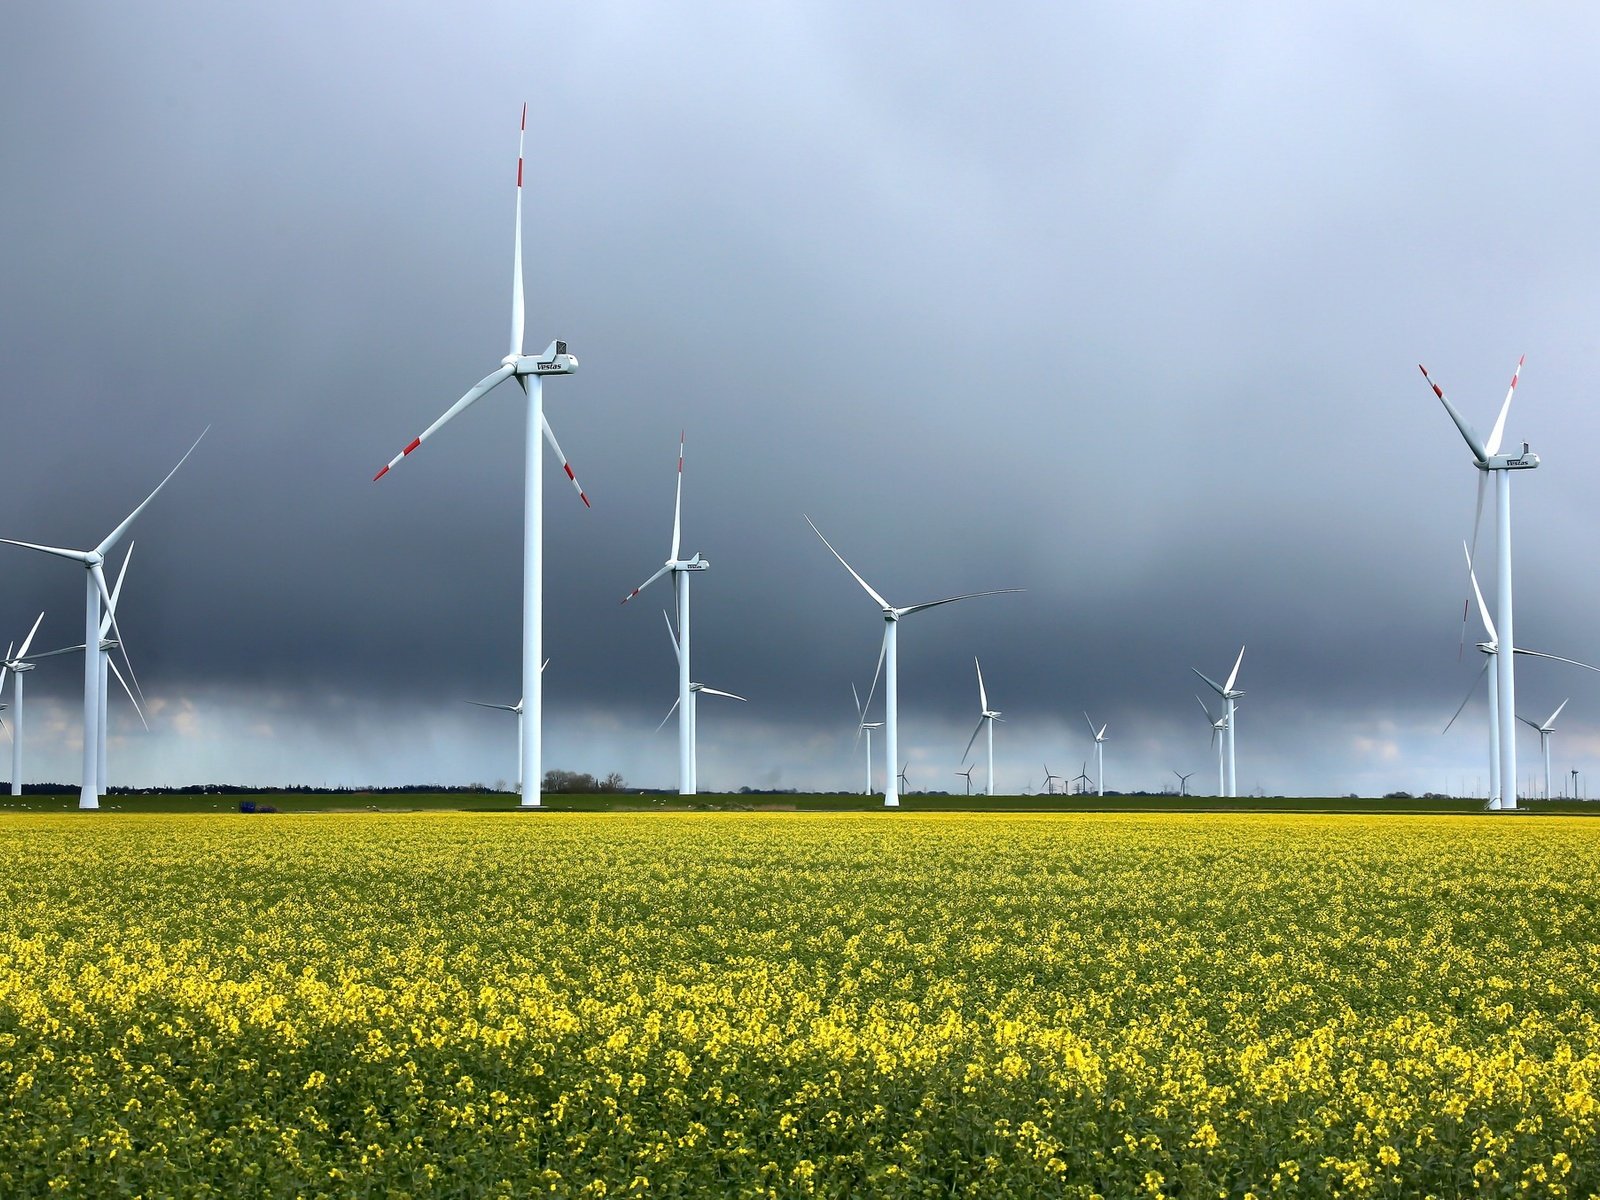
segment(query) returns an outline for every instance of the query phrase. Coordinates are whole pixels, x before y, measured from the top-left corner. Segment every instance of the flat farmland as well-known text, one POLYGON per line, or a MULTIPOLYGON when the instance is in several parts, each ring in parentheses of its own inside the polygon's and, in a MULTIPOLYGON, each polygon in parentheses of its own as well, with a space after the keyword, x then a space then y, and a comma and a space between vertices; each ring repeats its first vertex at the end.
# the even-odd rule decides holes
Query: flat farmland
POLYGON ((1588 1195, 1600 1188, 1600 875, 1600 823, 1575 818, 1300 814, 466 813, 0 815, 0 1195, 741 1196, 1588 1195))

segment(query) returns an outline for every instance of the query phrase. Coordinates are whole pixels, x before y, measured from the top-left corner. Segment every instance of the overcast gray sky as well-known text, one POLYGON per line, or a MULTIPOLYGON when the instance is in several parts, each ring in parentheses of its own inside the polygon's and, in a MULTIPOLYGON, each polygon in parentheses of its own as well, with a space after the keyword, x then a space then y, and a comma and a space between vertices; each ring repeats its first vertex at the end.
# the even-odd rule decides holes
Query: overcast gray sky
MULTIPOLYGON (((616 604, 667 555, 677 433, 688 429, 684 543, 714 563, 695 583, 695 676, 752 702, 700 708, 701 785, 851 786, 860 776, 848 685, 871 677, 882 621, 801 520, 807 512, 872 584, 898 604, 994 586, 1028 590, 910 617, 902 630, 902 736, 912 787, 949 787, 976 714, 975 653, 999 709, 999 786, 1011 792, 1091 756, 1082 710, 1109 724, 1108 785, 1156 789, 1176 768, 1215 780, 1191 667, 1223 674, 1243 644, 1240 789, 1309 794, 1480 787, 1487 772, 1482 701, 1440 737, 1479 663, 1456 658, 1475 479, 1465 447, 1415 369, 1424 361, 1473 421, 1488 428, 1518 354, 1529 355, 1507 436, 1530 441, 1546 465, 1515 480, 1519 642, 1600 661, 1594 611, 1596 294, 1600 16, 1575 6, 834 4, 29 5, 12 12, 0 54, 0 536, 86 547, 108 532, 210 422, 213 432, 141 522, 120 619, 154 710, 150 735, 113 699, 113 783, 495 781, 515 774, 511 724, 460 700, 517 698, 522 405, 497 391, 377 485, 371 475, 505 353, 517 113, 530 103, 526 241, 530 349, 565 337, 583 370, 546 388, 548 414, 595 505, 586 511, 556 474, 546 500, 547 764, 674 784, 675 738, 652 732, 676 693, 658 594, 616 604)), ((12 549, 0 557, 0 640, 20 638, 43 607, 42 644, 81 640, 81 580, 68 564, 12 549)), ((1558 770, 1600 764, 1600 675, 1523 665, 1521 707, 1541 717, 1571 694, 1555 743, 1558 770)), ((76 780, 82 672, 61 660, 31 676, 30 776, 76 780)))

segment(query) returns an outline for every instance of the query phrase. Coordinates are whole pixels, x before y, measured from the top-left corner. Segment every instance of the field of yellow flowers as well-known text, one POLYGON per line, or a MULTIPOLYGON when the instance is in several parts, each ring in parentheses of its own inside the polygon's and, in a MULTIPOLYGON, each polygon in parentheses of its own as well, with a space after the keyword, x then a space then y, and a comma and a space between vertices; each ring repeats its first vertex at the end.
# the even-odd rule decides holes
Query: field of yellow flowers
POLYGON ((1600 822, 1569 818, 686 814, 435 814, 400 815, 0 816, 0 1195, 289 1196, 1323 1196, 1591 1195, 1600 1189, 1600 822))

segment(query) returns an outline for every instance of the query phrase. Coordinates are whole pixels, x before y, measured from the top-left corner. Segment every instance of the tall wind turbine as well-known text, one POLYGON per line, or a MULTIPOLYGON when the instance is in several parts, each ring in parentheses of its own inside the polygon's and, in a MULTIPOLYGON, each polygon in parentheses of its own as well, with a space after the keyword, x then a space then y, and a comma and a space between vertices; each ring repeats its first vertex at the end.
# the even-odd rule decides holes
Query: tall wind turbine
POLYGON ((1226 752, 1226 771, 1224 796, 1236 796, 1235 721, 1235 701, 1246 693, 1241 690, 1235 690, 1235 685, 1245 649, 1242 645, 1239 655, 1225 685, 1220 685, 1197 669, 1190 668, 1225 701, 1225 724, 1222 728, 1226 752))
MULTIPOLYGON (((866 732, 866 781, 864 794, 870 794, 872 790, 872 762, 871 741, 872 731, 883 727, 883 722, 866 722, 866 711, 852 681, 852 692, 858 712, 858 728, 857 741, 859 742, 861 733, 866 732)), ((968 781, 970 793, 970 776, 968 781)))
POLYGON ((1107 740, 1106 731, 1109 724, 1103 724, 1097 732, 1086 711, 1084 715, 1093 736, 1097 760, 1097 792, 1098 796, 1104 796, 1103 761, 1103 744, 1107 740))
POLYGON ((543 462, 539 437, 547 440, 586 508, 590 505, 543 412, 541 383, 545 377, 574 374, 579 365, 563 340, 554 340, 537 356, 524 355, 525 312, 522 261, 521 216, 526 108, 524 104, 517 165, 510 341, 510 350, 497 369, 482 379, 373 477, 378 480, 435 433, 503 381, 514 378, 528 400, 525 439, 525 510, 523 560, 522 681, 525 705, 520 722, 521 755, 526 764, 521 789, 521 808, 540 807, 542 756, 542 689, 538 665, 542 660, 542 572, 543 462))
POLYGON ((976 656, 974 660, 977 671, 977 679, 980 692, 980 719, 968 744, 964 751, 961 762, 965 763, 978 734, 987 728, 987 795, 993 797, 995 793, 993 738, 993 723, 1001 718, 1001 711, 989 709, 980 665, 976 656))
POLYGON ((1537 723, 1519 716, 1519 720, 1533 728, 1539 733, 1542 757, 1544 762, 1544 775, 1545 791, 1544 798, 1548 801, 1551 797, 1550 737, 1553 732, 1553 723, 1570 700, 1564 700, 1545 721, 1537 723))
MULTIPOLYGON (((1511 471, 1538 468, 1541 459, 1523 442, 1521 454, 1500 454, 1506 422, 1524 359, 1520 357, 1498 416, 1487 442, 1481 439, 1419 363, 1419 369, 1457 427, 1472 454, 1479 474, 1474 532, 1474 544, 1483 504, 1485 477, 1492 473, 1495 481, 1497 574, 1496 585, 1500 637, 1504 644, 1515 648, 1513 617, 1511 529, 1511 471)), ((1514 809, 1516 801, 1515 695, 1515 655, 1506 655, 1497 665, 1497 711, 1495 715, 1499 750, 1499 789, 1503 805, 1514 809)))
POLYGON ((0 691, 2 691, 7 670, 13 674, 12 760, 10 794, 16 796, 22 795, 22 740, 24 727, 23 688, 26 673, 34 669, 34 663, 25 660, 30 646, 45 614, 42 610, 14 658, 9 647, 5 662, 0 665, 0 691))
MULTIPOLYGON (((109 534, 91 550, 83 551, 4 539, 0 543, 20 546, 78 562, 86 570, 85 647, 98 646, 101 639, 101 601, 105 601, 112 631, 136 687, 137 682, 115 615, 115 608, 102 569, 105 558, 121 539, 133 522, 152 501, 193 452, 205 435, 205 431, 150 494, 109 534)), ((97 654, 85 651, 83 769, 79 809, 97 809, 99 805, 99 720, 102 709, 100 698, 101 672, 97 654)))
POLYGON ((884 672, 886 692, 885 746, 886 774, 885 807, 899 806, 898 778, 892 774, 898 754, 898 700, 897 631, 899 620, 911 614, 969 598, 1020 591, 1023 589, 999 589, 959 595, 931 602, 900 608, 891 605, 862 578, 838 553, 807 516, 806 521, 828 549, 882 611, 885 629, 880 655, 867 700, 869 708, 874 693, 879 673, 884 672))
POLYGON ((1211 727, 1211 745, 1218 749, 1219 763, 1219 796, 1227 796, 1226 763, 1225 755, 1226 745, 1226 731, 1230 725, 1226 709, 1219 714, 1213 714, 1200 697, 1195 697, 1205 714, 1211 727), (1219 741, 1219 734, 1223 735, 1219 741))
POLYGON ((691 680, 690 637, 690 573, 707 569, 710 563, 697 552, 688 560, 680 558, 681 506, 684 454, 684 436, 680 435, 672 540, 669 555, 663 566, 620 601, 625 604, 658 579, 670 572, 674 578, 678 624, 673 637, 678 663, 678 703, 673 707, 679 714, 680 795, 695 795, 697 790, 695 743, 696 708, 693 698, 694 686, 691 680))

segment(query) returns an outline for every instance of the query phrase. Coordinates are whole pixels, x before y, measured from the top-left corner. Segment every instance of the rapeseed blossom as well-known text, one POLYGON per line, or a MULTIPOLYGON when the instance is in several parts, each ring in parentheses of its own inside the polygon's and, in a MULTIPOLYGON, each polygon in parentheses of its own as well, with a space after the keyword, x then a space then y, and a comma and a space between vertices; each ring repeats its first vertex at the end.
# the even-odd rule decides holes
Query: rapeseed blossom
POLYGON ((504 814, 409 815, 0 817, 0 1195, 793 1196, 1593 1195, 1600 1187, 1600 884, 1593 871, 1600 825, 1579 819, 1497 820, 1445 817, 504 814))

